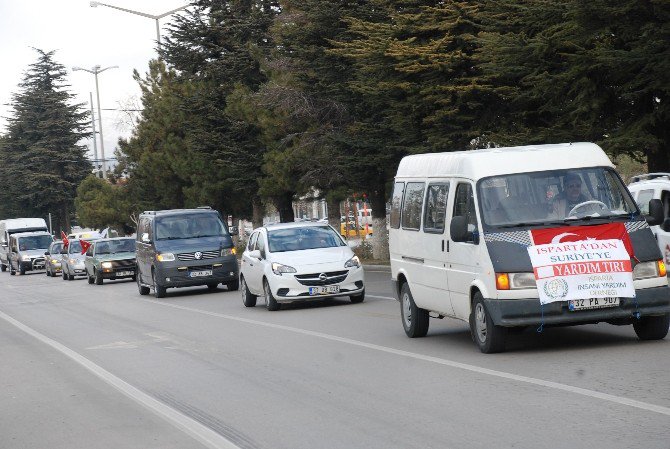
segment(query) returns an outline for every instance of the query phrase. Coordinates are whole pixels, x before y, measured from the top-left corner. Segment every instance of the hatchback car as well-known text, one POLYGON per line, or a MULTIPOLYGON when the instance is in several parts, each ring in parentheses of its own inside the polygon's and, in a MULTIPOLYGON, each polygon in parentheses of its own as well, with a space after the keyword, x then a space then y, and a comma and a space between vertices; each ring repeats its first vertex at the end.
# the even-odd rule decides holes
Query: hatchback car
POLYGON ((63 241, 54 241, 49 247, 45 254, 45 261, 46 275, 50 277, 56 277, 61 271, 61 251, 63 247, 63 241))
POLYGON ((244 306, 255 307, 258 296, 262 296, 268 310, 278 310, 281 303, 286 303, 347 295, 353 303, 363 302, 365 296, 364 275, 360 261, 339 234, 329 225, 318 223, 303 222, 301 223, 288 223, 262 227, 254 231, 242 256, 240 283, 244 306))
POLYGON ((61 267, 63 280, 74 280, 75 276, 85 276, 86 272, 84 262, 85 256, 82 252, 82 246, 79 240, 69 241, 68 245, 61 250, 61 267))
POLYGON ((89 285, 90 284, 102 285, 104 279, 114 280, 118 279, 131 278, 135 281, 136 271, 136 251, 134 238, 113 238, 109 239, 102 239, 96 241, 87 249, 84 264, 89 285))

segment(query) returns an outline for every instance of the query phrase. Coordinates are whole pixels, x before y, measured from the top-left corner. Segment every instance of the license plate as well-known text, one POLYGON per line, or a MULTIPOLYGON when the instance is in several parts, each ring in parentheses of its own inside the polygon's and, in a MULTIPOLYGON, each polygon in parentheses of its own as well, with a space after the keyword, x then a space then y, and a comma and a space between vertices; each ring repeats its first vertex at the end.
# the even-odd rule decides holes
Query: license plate
POLYGON ((608 297, 604 298, 596 298, 573 300, 568 301, 569 310, 572 311, 605 308, 619 306, 620 301, 618 297, 608 297))
POLYGON ((340 289, 339 286, 322 286, 318 287, 310 287, 309 290, 309 294, 311 295, 315 295, 330 294, 339 293, 340 289))
POLYGON ((190 272, 189 276, 192 277, 198 277, 211 276, 212 274, 212 270, 202 270, 200 271, 194 271, 190 272))
POLYGON ((120 276, 118 277, 125 276, 131 276, 135 273, 132 271, 120 271, 116 273, 116 276, 120 276))

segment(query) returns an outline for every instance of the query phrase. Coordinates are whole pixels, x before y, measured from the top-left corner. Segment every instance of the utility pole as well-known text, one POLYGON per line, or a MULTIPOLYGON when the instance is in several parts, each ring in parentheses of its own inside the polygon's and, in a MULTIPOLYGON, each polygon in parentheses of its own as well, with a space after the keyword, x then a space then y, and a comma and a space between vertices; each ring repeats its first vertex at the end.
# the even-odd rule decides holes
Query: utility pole
POLYGON ((98 166, 97 138, 96 133, 94 110, 92 92, 90 92, 91 117, 92 135, 93 146, 94 154, 94 166, 96 169, 96 177, 100 177, 98 166))

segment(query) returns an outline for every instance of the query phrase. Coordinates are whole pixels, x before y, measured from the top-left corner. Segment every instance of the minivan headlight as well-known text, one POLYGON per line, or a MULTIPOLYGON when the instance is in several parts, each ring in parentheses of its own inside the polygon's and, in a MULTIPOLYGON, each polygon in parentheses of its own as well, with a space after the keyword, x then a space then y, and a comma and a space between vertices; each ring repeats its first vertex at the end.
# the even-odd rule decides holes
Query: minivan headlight
POLYGON ((353 267, 357 267, 357 268, 361 266, 360 259, 357 257, 359 256, 353 256, 353 257, 346 262, 345 261, 344 267, 347 268, 353 267))
POLYGON ((634 266, 633 273, 634 280, 646 279, 650 278, 659 277, 659 265, 657 261, 651 261, 647 262, 642 262, 634 266))
POLYGON ((221 256, 223 257, 233 255, 237 254, 236 253, 236 249, 234 248, 225 248, 221 250, 221 256))
POLYGON ((280 276, 284 273, 296 273, 297 271, 296 269, 290 266, 289 266, 274 262, 273 264, 272 262, 272 269, 273 273, 280 276))
POLYGON ((31 259, 30 255, 24 255, 20 258, 24 261, 30 261, 31 259))
POLYGON ((161 253, 163 254, 158 254, 157 253, 156 258, 159 262, 163 262, 174 261, 175 259, 175 257, 173 253, 161 253))

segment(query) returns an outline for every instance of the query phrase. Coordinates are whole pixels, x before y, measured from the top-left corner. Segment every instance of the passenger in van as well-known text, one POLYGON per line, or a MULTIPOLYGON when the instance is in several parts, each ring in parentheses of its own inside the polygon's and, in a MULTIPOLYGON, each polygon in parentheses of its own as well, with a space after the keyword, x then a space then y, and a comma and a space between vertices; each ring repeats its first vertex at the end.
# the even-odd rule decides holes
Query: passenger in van
POLYGON ((564 188, 563 192, 559 193, 553 200, 553 208, 554 212, 558 218, 565 218, 574 207, 579 204, 589 200, 582 192, 582 178, 576 173, 570 172, 565 175, 563 183, 564 188))

